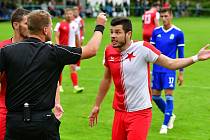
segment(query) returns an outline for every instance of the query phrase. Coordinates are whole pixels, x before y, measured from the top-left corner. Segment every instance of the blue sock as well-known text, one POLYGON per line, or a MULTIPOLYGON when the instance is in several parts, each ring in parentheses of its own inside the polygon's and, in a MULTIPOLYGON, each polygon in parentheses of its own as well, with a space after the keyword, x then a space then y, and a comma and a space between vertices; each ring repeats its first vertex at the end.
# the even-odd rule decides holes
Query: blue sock
POLYGON ((166 102, 165 104, 165 102, 160 95, 154 95, 152 96, 153 100, 161 111, 161 112, 165 113, 166 102))
POLYGON ((168 123, 170 119, 171 115, 172 117, 173 107, 173 96, 169 95, 166 95, 166 104, 165 113, 163 125, 168 125, 168 123))

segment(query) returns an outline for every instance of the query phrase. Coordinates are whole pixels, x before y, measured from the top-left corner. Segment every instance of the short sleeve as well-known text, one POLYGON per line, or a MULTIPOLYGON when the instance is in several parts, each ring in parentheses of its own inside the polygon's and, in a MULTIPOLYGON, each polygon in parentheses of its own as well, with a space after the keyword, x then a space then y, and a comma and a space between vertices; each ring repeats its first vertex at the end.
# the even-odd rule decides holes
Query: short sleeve
POLYGON ((55 32, 59 32, 60 24, 61 23, 57 23, 54 29, 55 32))
POLYGON ((161 52, 152 45, 149 43, 144 41, 143 46, 147 48, 145 51, 145 60, 148 62, 154 63, 158 58, 161 53, 161 52))
POLYGON ((80 60, 82 52, 82 48, 74 47, 64 46, 60 45, 56 45, 53 47, 57 50, 55 50, 59 60, 62 65, 75 64, 79 61, 77 60, 80 60))
POLYGON ((156 42, 155 44, 156 40, 155 30, 154 30, 151 37, 150 43, 155 46, 156 42))
POLYGON ((108 67, 108 63, 107 59, 106 48, 104 52, 103 62, 104 66, 108 67))

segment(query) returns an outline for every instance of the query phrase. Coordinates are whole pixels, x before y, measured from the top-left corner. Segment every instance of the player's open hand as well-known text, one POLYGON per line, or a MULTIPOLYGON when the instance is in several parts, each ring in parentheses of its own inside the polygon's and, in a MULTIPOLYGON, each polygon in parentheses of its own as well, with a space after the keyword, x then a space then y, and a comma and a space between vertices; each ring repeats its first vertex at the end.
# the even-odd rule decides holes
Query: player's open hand
POLYGON ((97 15, 96 23, 97 25, 101 25, 105 26, 106 20, 107 22, 106 14, 104 13, 99 13, 98 17, 97 15))
POLYGON ((198 59, 199 61, 203 61, 209 59, 210 57, 210 49, 207 48, 210 46, 210 44, 206 44, 208 45, 204 45, 206 46, 204 47, 199 51, 198 55, 198 59))
POLYGON ((179 74, 177 80, 178 85, 181 86, 183 85, 183 80, 184 82, 183 76, 183 72, 179 72, 179 74))
POLYGON ((98 106, 94 106, 90 114, 89 119, 89 126, 92 127, 96 124, 97 124, 98 119, 99 107, 98 106))

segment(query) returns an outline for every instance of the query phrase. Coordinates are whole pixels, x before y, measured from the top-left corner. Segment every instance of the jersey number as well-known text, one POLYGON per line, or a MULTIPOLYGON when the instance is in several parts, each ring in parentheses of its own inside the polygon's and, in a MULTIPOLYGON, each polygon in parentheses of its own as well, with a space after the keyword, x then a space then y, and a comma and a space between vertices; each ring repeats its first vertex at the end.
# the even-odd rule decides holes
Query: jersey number
POLYGON ((150 24, 151 22, 151 14, 147 14, 149 15, 145 15, 144 21, 145 19, 144 23, 146 24, 150 24))

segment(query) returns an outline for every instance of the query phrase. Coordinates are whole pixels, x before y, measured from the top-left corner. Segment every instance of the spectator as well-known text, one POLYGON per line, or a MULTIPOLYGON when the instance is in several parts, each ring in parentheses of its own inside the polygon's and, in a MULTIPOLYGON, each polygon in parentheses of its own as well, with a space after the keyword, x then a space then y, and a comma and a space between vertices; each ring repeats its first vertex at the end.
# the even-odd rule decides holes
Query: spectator
POLYGON ((199 2, 196 3, 195 12, 195 16, 200 16, 202 8, 201 3, 199 2))

